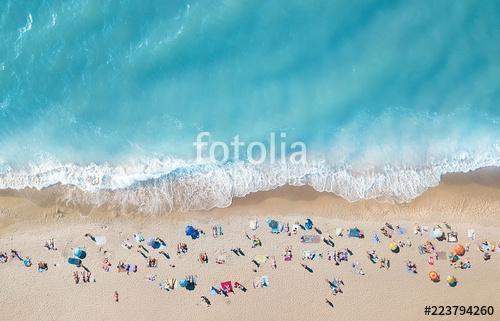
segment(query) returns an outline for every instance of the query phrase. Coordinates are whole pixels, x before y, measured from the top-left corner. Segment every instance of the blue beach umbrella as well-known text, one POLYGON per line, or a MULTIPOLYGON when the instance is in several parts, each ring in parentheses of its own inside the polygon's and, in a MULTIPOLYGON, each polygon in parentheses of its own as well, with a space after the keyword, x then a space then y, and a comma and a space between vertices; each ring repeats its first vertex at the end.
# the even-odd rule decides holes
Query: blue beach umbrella
POLYGON ((161 245, 159 241, 158 241, 154 238, 148 238, 146 243, 148 244, 146 245, 153 247, 151 248, 156 249, 160 248, 161 245))
POLYGON ((278 228, 279 223, 278 222, 274 220, 270 220, 268 223, 269 227, 273 229, 278 228))
POLYGON ((179 282, 179 285, 184 288, 187 287, 187 286, 189 282, 185 279, 181 279, 179 282))
POLYGON ((80 259, 85 259, 86 255, 86 254, 85 250, 79 247, 78 247, 76 248, 75 248, 73 253, 74 255, 75 256, 80 259))
POLYGON ((71 258, 73 257, 69 258, 68 257, 68 262, 69 264, 78 266, 80 265, 82 261, 81 260, 77 258, 71 258))
POLYGON ((190 236, 193 239, 197 239, 199 236, 199 231, 192 226, 191 225, 187 225, 185 231, 186 236, 190 236))

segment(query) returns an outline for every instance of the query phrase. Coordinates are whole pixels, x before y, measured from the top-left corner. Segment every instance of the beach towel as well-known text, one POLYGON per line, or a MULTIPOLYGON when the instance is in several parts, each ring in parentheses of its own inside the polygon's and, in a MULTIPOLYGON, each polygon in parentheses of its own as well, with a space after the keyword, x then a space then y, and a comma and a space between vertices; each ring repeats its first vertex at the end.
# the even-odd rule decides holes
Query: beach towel
POLYGON ((214 296, 219 294, 220 292, 220 290, 212 286, 210 292, 211 295, 214 296))
POLYGON ((402 227, 399 227, 398 230, 399 234, 402 235, 406 234, 406 229, 402 227))
POLYGON ((309 250, 304 250, 303 253, 303 259, 312 260, 317 260, 321 258, 320 254, 318 252, 309 250))
POLYGON ((348 233, 349 237, 351 237, 362 238, 363 234, 358 228, 351 228, 348 233))
POLYGON ((225 292, 226 294, 230 292, 233 292, 234 294, 232 283, 231 281, 223 281, 225 282, 221 282, 221 290, 225 292))
POLYGON ((458 242, 458 233, 456 232, 450 232, 452 233, 447 233, 447 241, 451 243, 455 243, 458 242))
POLYGON ((267 276, 262 276, 260 279, 260 285, 262 288, 266 288, 269 287, 269 277, 267 276))
POLYGON ((258 222, 256 218, 255 220, 253 220, 249 221, 249 225, 250 229, 255 230, 258 228, 258 222))
POLYGON ((372 239, 372 243, 375 244, 380 243, 380 241, 379 236, 375 233, 374 235, 373 233, 372 239))
POLYGON ((436 251, 436 257, 440 260, 445 260, 447 259, 447 255, 446 252, 442 251, 438 251, 437 253, 436 251))
POLYGON ((257 263, 262 264, 266 263, 268 258, 268 256, 264 255, 257 255, 253 257, 255 258, 254 259, 257 263))
POLYGON ((313 226, 313 224, 312 220, 308 218, 305 223, 304 226, 307 230, 311 230, 313 226))
POLYGON ((321 241, 321 237, 317 235, 305 235, 301 237, 301 242, 307 244, 316 243, 320 243, 321 241))
POLYGON ((469 239, 474 240, 475 240, 475 230, 473 229, 468 229, 467 234, 469 239))
POLYGON ((137 242, 141 242, 144 241, 144 235, 140 232, 137 233, 136 234, 135 232, 134 237, 137 242))
POLYGON ((337 237, 341 237, 342 235, 343 229, 341 228, 336 228, 335 230, 335 234, 337 237))
POLYGON ((95 240, 96 245, 101 246, 105 245, 107 241, 107 240, 105 236, 97 236, 96 235, 95 240))

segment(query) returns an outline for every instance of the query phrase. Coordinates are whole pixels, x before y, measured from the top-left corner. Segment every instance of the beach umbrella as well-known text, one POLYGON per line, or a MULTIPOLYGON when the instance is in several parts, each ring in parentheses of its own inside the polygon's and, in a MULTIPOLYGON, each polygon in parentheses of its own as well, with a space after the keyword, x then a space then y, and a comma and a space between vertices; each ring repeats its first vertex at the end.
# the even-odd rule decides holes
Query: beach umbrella
POLYGON ((147 239, 146 244, 149 246, 153 247, 156 242, 156 239, 151 237, 147 239))
POLYGON ((191 225, 187 225, 185 231, 186 236, 190 236, 193 239, 195 239, 199 237, 199 231, 192 226, 191 225))
POLYGON ((80 265, 82 261, 80 259, 76 258, 68 258, 68 263, 74 265, 78 266, 80 265))
POLYGON ((438 239, 442 237, 443 237, 444 233, 440 228, 435 228, 437 229, 434 229, 432 233, 434 237, 438 239))
POLYGON ((189 284, 188 280, 184 279, 181 279, 179 282, 179 284, 180 286, 185 288, 186 286, 187 288, 188 282, 189 284))
POLYGON ((262 264, 266 263, 266 262, 268 258, 266 255, 255 255, 254 259, 257 263, 262 264))
POLYGON ((440 278, 438 273, 435 271, 430 271, 429 274, 430 279, 434 282, 439 282, 440 278))
POLYGON ((454 287, 457 285, 457 281, 455 277, 450 275, 447 278, 447 282, 449 286, 454 287))
POLYGON ((268 223, 268 226, 273 229, 278 228, 279 223, 278 222, 274 220, 270 220, 268 223))
POLYGON ((463 245, 459 244, 458 244, 454 246, 453 250, 454 254, 458 255, 459 256, 463 256, 465 253, 465 249, 463 245))
POLYGON ((453 254, 449 254, 448 257, 449 261, 452 262, 456 262, 460 259, 459 258, 458 256, 453 254))
POLYGON ((75 248, 73 253, 74 255, 75 256, 80 259, 84 259, 86 257, 86 253, 84 249, 79 247, 78 247, 76 248, 75 248))
POLYGON ((396 244, 398 243, 392 242, 390 243, 389 244, 389 249, 393 252, 397 252, 399 250, 399 246, 396 244))

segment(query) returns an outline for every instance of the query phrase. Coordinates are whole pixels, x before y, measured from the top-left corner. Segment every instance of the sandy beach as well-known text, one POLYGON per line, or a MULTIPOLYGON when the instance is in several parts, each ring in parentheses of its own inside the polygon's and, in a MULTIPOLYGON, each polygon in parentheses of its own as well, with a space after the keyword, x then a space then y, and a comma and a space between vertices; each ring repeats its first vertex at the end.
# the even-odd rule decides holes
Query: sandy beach
MULTIPOLYGON (((289 187, 269 192, 257 193, 235 201, 231 207, 204 212, 146 216, 133 213, 120 213, 65 206, 50 197, 50 191, 16 193, 5 191, 0 199, 0 252, 18 251, 22 259, 29 255, 33 265, 27 268, 17 257, 0 264, 2 320, 310 320, 433 320, 471 319, 475 316, 424 316, 424 308, 428 305, 471 305, 500 307, 499 253, 492 252, 489 260, 483 260, 484 253, 477 249, 481 242, 488 241, 492 244, 500 243, 500 191, 495 172, 484 171, 445 177, 442 184, 430 190, 410 204, 394 204, 371 201, 349 203, 334 195, 316 192, 308 188, 289 187), (446 232, 458 232, 458 243, 470 248, 460 260, 471 262, 469 269, 454 268, 447 259, 435 260, 434 265, 428 264, 429 254, 419 254, 419 246, 431 241, 436 251, 449 253, 457 243, 434 240, 429 233, 439 225, 446 232), (88 253, 82 263, 91 273, 91 282, 74 284, 73 273, 85 271, 67 262, 75 247, 81 247, 88 253), (311 219, 314 227, 310 230, 299 228, 296 234, 284 231, 274 235, 265 221, 269 217, 283 225, 304 224, 307 218, 311 219), (160 284, 171 277, 179 280, 192 275, 197 280, 193 291, 178 286, 168 292, 160 288, 160 284), (136 242, 133 235, 141 231, 146 239, 158 237, 166 242, 168 258, 143 242, 136 242), (235 288, 234 293, 211 295, 210 290, 225 281, 238 282, 246 288, 246 292, 235 288), (327 258, 335 251, 342 252, 348 249, 353 254, 338 265, 327 258), (404 234, 394 231, 392 238, 383 236, 380 229, 387 223, 406 229, 404 234), (305 244, 300 240, 303 235, 316 235, 332 242, 305 244), (184 234, 187 224, 205 232, 197 239, 192 239, 184 234), (120 261, 137 266, 137 273, 118 272, 117 266, 120 261), (348 229, 358 227, 365 234, 364 238, 347 237, 348 229), (269 286, 254 288, 253 282, 263 276, 268 276, 269 286), (106 243, 99 247, 86 234, 106 237, 106 243), (138 251, 158 260, 158 267, 147 267, 147 260, 138 251), (341 280, 340 293, 334 294, 328 281, 341 280), (321 258, 313 260, 303 260, 304 251, 316 252, 321 258), (432 269, 440 274, 440 283, 431 282, 428 274, 432 269), (401 242, 399 253, 394 253, 388 248, 391 241, 401 242), (189 250, 184 254, 176 254, 177 243, 185 243, 189 250), (213 237, 211 228, 219 224, 223 229, 223 235, 213 237), (270 258, 258 267, 251 261, 257 256, 270 258), (285 248, 291 246, 293 257, 291 261, 284 261, 285 248), (378 261, 374 264, 368 259, 367 251, 375 250, 378 261), (48 239, 54 239, 56 250, 49 250, 43 246, 48 239), (38 261, 47 262, 47 272, 37 272, 38 261), (457 285, 451 288, 446 281, 448 275, 456 277, 457 285), (415 224, 429 229, 421 234, 414 234, 415 224), (208 263, 201 263, 198 259, 201 252, 208 254, 208 263), (407 272, 408 260, 416 265, 416 273, 407 272), (381 258, 390 260, 390 268, 380 268, 381 258), (111 265, 109 271, 102 269, 102 262, 107 257, 111 265), (255 231, 250 228, 249 221, 258 220, 259 226, 255 231), (254 234, 263 245, 252 248, 254 234), (475 229, 475 240, 468 238, 468 229, 475 229), (356 261, 363 274, 356 273, 352 266, 356 261), (343 236, 336 236, 336 228, 343 228, 343 236), (239 247, 244 254, 236 255, 232 250, 239 247), (210 306, 201 301, 202 295, 208 298, 210 306), (373 233, 380 238, 379 244, 372 240, 373 233), (128 240, 132 248, 128 249, 121 244, 128 240), (114 291, 119 293, 119 302, 115 302, 114 291), (219 259, 225 259, 225 264, 215 263, 219 259), (276 269, 271 263, 275 257, 276 269)), ((496 320, 499 314, 496 310, 493 315, 476 317, 482 320, 496 320)))

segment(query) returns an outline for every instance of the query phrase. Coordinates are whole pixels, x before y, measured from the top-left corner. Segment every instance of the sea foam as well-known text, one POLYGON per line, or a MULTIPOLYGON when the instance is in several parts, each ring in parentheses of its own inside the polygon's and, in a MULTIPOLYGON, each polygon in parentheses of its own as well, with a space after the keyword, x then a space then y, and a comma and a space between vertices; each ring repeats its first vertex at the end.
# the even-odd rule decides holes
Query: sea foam
POLYGON ((377 169, 355 170, 346 164, 334 165, 322 160, 314 160, 304 164, 279 163, 272 165, 256 165, 246 162, 222 163, 198 163, 175 159, 150 159, 123 166, 100 165, 94 164, 84 166, 73 164, 45 163, 21 169, 4 168, 0 173, 0 189, 22 189, 27 188, 42 189, 58 184, 66 187, 63 197, 66 202, 96 206, 109 206, 119 208, 134 207, 138 212, 149 213, 179 211, 206 210, 217 207, 222 208, 230 205, 234 197, 243 197, 251 193, 271 190, 286 185, 301 186, 308 185, 320 192, 331 192, 351 202, 373 199, 403 203, 412 201, 430 187, 438 185, 442 176, 447 173, 466 172, 489 166, 500 166, 500 153, 497 148, 481 155, 462 153, 455 157, 444 159, 416 168, 385 165, 377 169))

